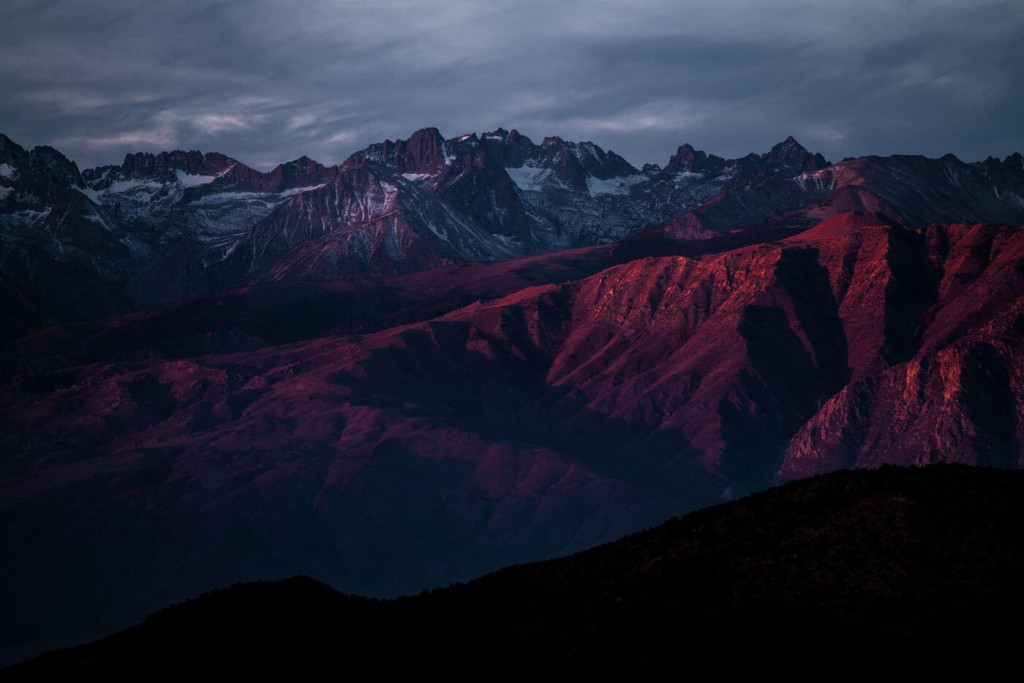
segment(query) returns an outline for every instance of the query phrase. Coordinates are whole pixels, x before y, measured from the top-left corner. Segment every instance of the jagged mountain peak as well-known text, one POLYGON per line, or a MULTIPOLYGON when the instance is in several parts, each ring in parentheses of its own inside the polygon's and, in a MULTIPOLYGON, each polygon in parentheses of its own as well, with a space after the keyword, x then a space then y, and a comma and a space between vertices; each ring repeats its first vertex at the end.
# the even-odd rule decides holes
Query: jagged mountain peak
POLYGON ((802 157, 811 153, 792 136, 787 136, 784 140, 772 146, 769 152, 761 156, 764 158, 782 160, 791 157, 802 157))
POLYGON ((157 153, 139 152, 126 155, 120 169, 122 176, 127 179, 151 179, 163 181, 171 181, 178 171, 191 176, 201 175, 212 176, 223 172, 240 163, 236 160, 221 153, 204 153, 198 150, 173 150, 157 153))
POLYGON ((342 165, 343 169, 369 164, 384 166, 399 174, 432 177, 441 189, 448 185, 441 178, 449 175, 455 180, 461 171, 468 168, 500 170, 526 167, 549 170, 546 178, 559 186, 582 192, 588 191, 587 177, 601 181, 636 175, 640 172, 620 155, 603 149, 592 141, 567 141, 558 136, 547 136, 539 146, 515 129, 509 130, 500 127, 482 134, 470 133, 446 139, 435 127, 417 130, 407 139, 376 143, 350 156, 342 165))
POLYGON ((428 127, 416 131, 410 136, 407 142, 411 148, 421 148, 425 150, 439 150, 445 141, 444 137, 438 129, 433 127, 428 127))
POLYGON ((831 164, 819 153, 811 153, 797 141, 791 134, 783 141, 773 146, 769 152, 761 156, 762 160, 768 164, 794 170, 799 173, 812 172, 823 169, 831 164))
POLYGON ((669 163, 665 166, 665 171, 672 173, 684 171, 696 171, 701 170, 706 167, 709 157, 705 152, 696 149, 689 143, 685 143, 679 146, 675 154, 670 158, 669 163))
POLYGON ((83 182, 81 174, 76 163, 70 160, 55 148, 48 146, 37 146, 30 151, 29 156, 33 174, 44 177, 50 181, 66 187, 75 186, 82 186, 83 182))
POLYGON ((0 134, 0 164, 6 165, 3 176, 12 182, 15 178, 32 179, 46 183, 53 183, 63 187, 82 186, 82 177, 77 165, 53 147, 47 145, 37 146, 28 151, 5 135, 0 134))
POLYGON ((0 163, 4 163, 14 168, 24 171, 28 171, 30 160, 30 151, 26 148, 20 145, 4 134, 0 134, 0 163))
POLYGON ((501 127, 499 127, 493 131, 485 132, 483 134, 484 139, 499 139, 503 140, 507 138, 510 134, 516 132, 514 129, 511 132, 501 127))
POLYGON ((789 135, 781 142, 773 146, 773 149, 794 149, 808 151, 796 139, 793 135, 789 135))
POLYGON ((8 180, 12 180, 16 177, 28 171, 30 165, 29 156, 29 152, 5 135, 0 134, 0 162, 4 167, 3 177, 8 180))
POLYGON ((495 141, 499 140, 510 146, 515 145, 521 145, 533 146, 534 144, 530 138, 514 128, 509 130, 500 127, 493 131, 482 133, 482 139, 495 141))
POLYGON ((201 163, 203 156, 203 152, 199 150, 186 150, 177 149, 173 150, 167 150, 156 153, 146 152, 141 152, 127 153, 121 167, 125 167, 140 163, 153 163, 151 162, 178 164, 201 163))
POLYGON ((268 175, 276 177, 280 177, 285 186, 289 187, 305 185, 314 185, 324 181, 333 174, 334 169, 329 169, 322 164, 307 156, 304 155, 296 159, 276 166, 268 175))
POLYGON ((287 162, 280 164, 270 172, 274 172, 280 169, 318 169, 322 170, 327 168, 323 164, 305 155, 287 162))
POLYGON ((1020 168, 1024 169, 1024 158, 1018 151, 1007 156, 1003 161, 997 156, 988 156, 981 162, 984 166, 991 167, 996 167, 1005 166, 1013 168, 1020 168))
POLYGON ((27 152, 23 147, 19 145, 6 135, 0 132, 0 160, 8 159, 16 157, 27 157, 27 152))
POLYGON ((352 168, 367 164, 387 166, 400 173, 430 174, 438 172, 445 164, 445 138, 436 127, 426 127, 413 132, 408 139, 388 140, 372 144, 366 148, 353 154, 342 164, 342 168, 352 168))

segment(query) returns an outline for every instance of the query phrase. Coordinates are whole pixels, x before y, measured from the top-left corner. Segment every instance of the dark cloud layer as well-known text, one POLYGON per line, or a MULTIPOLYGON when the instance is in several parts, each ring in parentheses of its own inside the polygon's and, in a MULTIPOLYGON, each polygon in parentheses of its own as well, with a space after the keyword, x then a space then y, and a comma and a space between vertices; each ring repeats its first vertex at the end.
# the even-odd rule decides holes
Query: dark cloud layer
POLYGON ((85 166, 118 161, 127 151, 190 148, 221 151, 261 168, 305 154, 331 164, 375 140, 402 137, 431 124, 447 135, 511 126, 537 139, 547 135, 593 140, 637 163, 663 162, 682 141, 725 156, 763 150, 789 134, 832 158, 871 153, 955 154, 969 160, 1024 150, 1024 5, 1018 0, 772 0, 666 1, 407 0, 282 2, 274 0, 165 0, 155 3, 84 0, 3 0, 0 17, 0 130, 23 144, 54 144, 85 166))

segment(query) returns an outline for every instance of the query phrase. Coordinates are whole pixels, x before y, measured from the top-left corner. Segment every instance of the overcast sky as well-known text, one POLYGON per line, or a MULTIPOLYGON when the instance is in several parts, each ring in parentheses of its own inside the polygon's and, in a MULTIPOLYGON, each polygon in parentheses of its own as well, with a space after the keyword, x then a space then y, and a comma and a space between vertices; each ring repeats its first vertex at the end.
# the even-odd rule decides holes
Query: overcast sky
POLYGON ((301 3, 266 0, 162 0, 158 3, 108 0, 0 0, 0 129, 22 145, 52 144, 83 166, 120 162, 126 152, 180 148, 220 151, 262 169, 304 154, 331 164, 374 141, 407 137, 415 129, 435 125, 447 137, 499 127, 516 128, 538 142, 546 135, 592 140, 635 163, 664 162, 683 141, 725 157, 763 151, 789 134, 835 161, 850 155, 908 153, 938 156, 951 151, 967 161, 1024 149, 1024 0, 841 0, 582 0, 313 0, 301 3))

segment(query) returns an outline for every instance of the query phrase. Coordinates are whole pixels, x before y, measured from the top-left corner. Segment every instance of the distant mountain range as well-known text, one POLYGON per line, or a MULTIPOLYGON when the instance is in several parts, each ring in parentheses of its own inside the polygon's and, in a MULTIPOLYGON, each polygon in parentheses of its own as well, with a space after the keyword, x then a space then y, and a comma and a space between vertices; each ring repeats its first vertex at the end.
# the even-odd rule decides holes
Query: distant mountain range
POLYGON ((776 483, 839 468, 948 461, 1014 468, 1024 463, 1024 230, 1024 168, 1020 155, 968 164, 951 157, 864 157, 831 164, 788 139, 767 153, 729 161, 682 146, 665 167, 639 169, 594 145, 549 138, 539 145, 505 130, 450 139, 429 128, 406 140, 373 145, 332 169, 303 158, 263 174, 217 154, 129 155, 122 166, 81 171, 51 148, 23 149, 0 137, 0 453, 1 640, 6 660, 109 633, 160 607, 233 582, 308 574, 347 592, 388 596, 467 579, 506 565, 574 552, 776 483))
POLYGON ((795 483, 684 517, 610 544, 559 560, 510 568, 474 581, 395 601, 379 602, 342 594, 309 578, 233 586, 154 614, 138 626, 97 643, 52 653, 6 673, 13 679, 47 679, 86 674, 116 677, 185 674, 199 670, 231 670, 235 675, 310 672, 340 667, 372 670, 385 677, 443 672, 458 679, 519 680, 560 675, 629 677, 656 667, 719 665, 732 673, 757 674, 777 667, 793 674, 814 674, 838 666, 851 673, 898 665, 924 673, 947 671, 950 664, 983 670, 1015 661, 1024 596, 1019 574, 1024 555, 1020 523, 1024 510, 1024 473, 945 466, 847 472, 795 483))
POLYGON ((789 138, 764 154, 728 160, 682 145, 663 168, 649 164, 639 171, 617 155, 589 142, 576 143, 549 136, 539 146, 513 129, 446 139, 435 129, 423 129, 404 140, 374 144, 332 168, 303 157, 263 174, 221 154, 182 151, 127 155, 122 165, 80 170, 52 147, 23 148, 0 134, 0 313, 7 321, 1 340, 50 324, 88 320, 265 281, 330 280, 407 273, 463 261, 489 261, 612 242, 646 231, 673 239, 703 238, 770 221, 793 227, 843 211, 884 211, 912 228, 935 222, 1024 223, 1021 155, 968 165, 950 156, 935 161, 919 157, 859 158, 832 165, 789 138))

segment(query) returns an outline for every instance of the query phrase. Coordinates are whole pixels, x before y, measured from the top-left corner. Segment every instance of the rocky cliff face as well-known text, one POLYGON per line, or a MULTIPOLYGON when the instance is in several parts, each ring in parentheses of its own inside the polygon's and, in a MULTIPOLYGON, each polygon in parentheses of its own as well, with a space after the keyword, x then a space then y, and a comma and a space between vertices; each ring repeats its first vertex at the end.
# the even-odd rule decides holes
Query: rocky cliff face
POLYGON ((886 347, 891 362, 874 373, 859 373, 803 426, 787 445, 781 471, 784 476, 797 477, 844 467, 875 466, 884 463, 919 464, 947 460, 997 467, 1020 467, 1024 462, 1021 392, 1024 386, 1021 334, 1024 330, 1024 256, 1019 229, 999 229, 983 226, 931 226, 923 230, 902 252, 891 251, 885 256, 906 272, 890 275, 894 301, 885 320, 892 342, 886 347))

